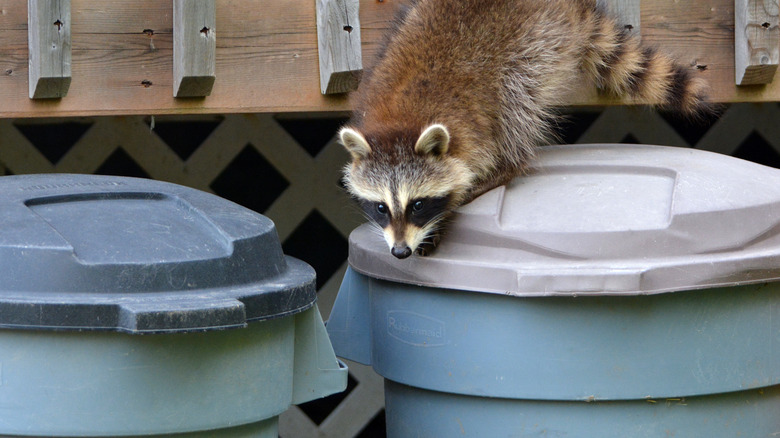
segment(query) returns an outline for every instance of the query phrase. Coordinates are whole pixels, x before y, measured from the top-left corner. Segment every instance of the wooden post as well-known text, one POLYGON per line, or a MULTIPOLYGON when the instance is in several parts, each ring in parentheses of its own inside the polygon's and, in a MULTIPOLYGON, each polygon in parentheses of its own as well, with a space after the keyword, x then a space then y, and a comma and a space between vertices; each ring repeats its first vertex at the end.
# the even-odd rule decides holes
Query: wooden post
POLYGON ((640 0, 597 0, 597 5, 604 9, 617 18, 619 25, 623 28, 630 34, 638 38, 641 36, 640 21, 641 16, 640 9, 640 0))
POLYGON ((210 95, 215 80, 216 24, 216 11, 215 0, 174 0, 173 7, 174 22, 173 33, 174 42, 173 47, 174 62, 173 67, 173 92, 175 97, 201 97, 210 95))
POLYGON ((358 0, 317 0, 316 5, 318 42, 321 89, 321 94, 332 94, 349 92, 357 88, 363 70, 362 59, 358 0))
POLYGON ((70 0, 28 0, 28 37, 29 59, 29 98, 33 99, 52 98, 62 98, 67 94, 71 81, 71 49, 70 0))
POLYGON ((778 21, 779 10, 778 5, 778 0, 735 0, 735 59, 736 81, 737 85, 767 84, 771 82, 777 69, 780 58, 780 29, 778 21))

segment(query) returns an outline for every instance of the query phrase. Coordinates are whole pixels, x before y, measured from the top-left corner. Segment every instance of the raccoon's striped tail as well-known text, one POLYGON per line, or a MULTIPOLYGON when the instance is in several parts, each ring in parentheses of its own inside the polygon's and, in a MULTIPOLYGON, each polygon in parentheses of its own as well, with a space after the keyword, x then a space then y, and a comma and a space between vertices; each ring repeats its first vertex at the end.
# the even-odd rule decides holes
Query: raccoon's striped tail
POLYGON ((696 77, 693 68, 685 67, 651 48, 641 46, 638 40, 632 37, 609 16, 599 12, 592 23, 594 27, 589 47, 585 54, 584 67, 594 77, 601 88, 608 93, 623 98, 627 97, 641 101, 649 102, 658 107, 679 112, 687 116, 699 116, 712 112, 712 107, 708 102, 707 96, 709 87, 704 79, 696 77))

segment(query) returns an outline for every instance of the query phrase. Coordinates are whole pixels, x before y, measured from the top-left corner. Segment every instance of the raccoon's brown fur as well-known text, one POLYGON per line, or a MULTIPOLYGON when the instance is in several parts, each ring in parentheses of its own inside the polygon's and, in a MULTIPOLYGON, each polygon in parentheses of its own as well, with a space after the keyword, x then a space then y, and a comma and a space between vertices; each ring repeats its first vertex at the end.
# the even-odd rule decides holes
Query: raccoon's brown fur
POLYGON ((555 121, 555 109, 572 91, 590 83, 628 102, 649 102, 690 115, 700 113, 705 107, 706 84, 691 71, 652 49, 643 47, 591 0, 417 0, 406 5, 398 17, 373 68, 368 72, 354 97, 353 120, 341 131, 341 139, 354 158, 344 173, 348 190, 363 203, 369 216, 382 227, 394 255, 403 258, 419 247, 451 210, 524 172, 536 146, 548 139, 555 121), (411 208, 422 201, 426 207, 433 203, 437 207, 421 216, 411 208))

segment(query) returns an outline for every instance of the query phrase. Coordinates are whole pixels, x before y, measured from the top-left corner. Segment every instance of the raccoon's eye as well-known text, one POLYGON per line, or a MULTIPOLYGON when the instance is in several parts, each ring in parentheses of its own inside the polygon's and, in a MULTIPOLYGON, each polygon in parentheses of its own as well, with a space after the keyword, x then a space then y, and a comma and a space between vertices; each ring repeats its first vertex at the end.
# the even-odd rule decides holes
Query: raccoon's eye
POLYGON ((378 203, 376 207, 377 212, 383 215, 386 215, 388 212, 388 208, 386 204, 382 203, 378 203))
POLYGON ((424 205, 423 201, 419 201, 419 200, 415 202, 414 202, 412 206, 412 210, 415 212, 418 212, 422 210, 424 206, 424 205))

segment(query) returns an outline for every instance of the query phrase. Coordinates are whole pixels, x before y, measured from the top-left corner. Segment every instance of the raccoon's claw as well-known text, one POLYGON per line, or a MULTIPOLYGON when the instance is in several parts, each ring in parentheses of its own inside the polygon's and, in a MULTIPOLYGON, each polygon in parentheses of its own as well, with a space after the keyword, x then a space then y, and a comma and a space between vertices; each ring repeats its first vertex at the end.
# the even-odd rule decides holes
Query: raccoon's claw
POLYGON ((419 256, 426 257, 432 254, 434 248, 428 248, 428 245, 422 244, 416 249, 415 254, 419 256))
POLYGON ((424 257, 432 255, 441 240, 441 233, 436 233, 431 236, 420 244, 416 249, 415 254, 424 257))

